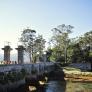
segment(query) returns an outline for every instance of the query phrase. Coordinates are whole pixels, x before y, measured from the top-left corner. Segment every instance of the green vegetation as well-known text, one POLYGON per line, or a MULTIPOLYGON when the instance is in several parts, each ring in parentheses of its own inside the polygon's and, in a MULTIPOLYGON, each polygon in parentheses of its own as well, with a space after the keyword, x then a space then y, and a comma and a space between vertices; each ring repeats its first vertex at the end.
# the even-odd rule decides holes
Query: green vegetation
POLYGON ((31 62, 35 63, 37 58, 38 57, 42 57, 43 51, 43 50, 45 47, 45 39, 43 39, 42 35, 40 35, 36 36, 36 31, 31 29, 27 29, 23 30, 23 31, 21 35, 20 42, 22 42, 25 48, 26 48, 26 52, 28 52, 30 60, 30 62, 31 62))
POLYGON ((83 83, 83 87, 87 89, 87 88, 92 89, 92 84, 91 83, 87 84, 89 83, 83 83))
POLYGON ((54 28, 52 29, 53 35, 51 38, 50 42, 53 44, 53 49, 52 47, 53 53, 52 55, 55 57, 55 61, 63 61, 61 60, 62 58, 65 63, 67 62, 67 50, 69 46, 70 41, 69 36, 69 34, 73 31, 71 31, 73 28, 73 26, 69 25, 61 24, 63 25, 60 25, 56 28, 54 28))
POLYGON ((79 37, 74 38, 70 38, 69 35, 72 31, 72 30, 74 27, 70 25, 67 25, 64 24, 60 25, 56 28, 52 29, 53 35, 51 38, 50 43, 49 41, 50 45, 48 48, 48 50, 51 49, 52 51, 51 55, 50 56, 50 61, 54 61, 64 63, 62 64, 66 63, 70 63, 74 62, 72 63, 83 62, 91 62, 92 64, 91 60, 92 62, 92 31, 87 32, 83 35, 79 37), (52 43, 52 48, 51 46, 52 43))
POLYGON ((71 67, 64 67, 63 69, 67 70, 68 71, 82 71, 80 69, 71 67))
POLYGON ((21 69, 21 71, 17 71, 13 70, 12 71, 3 73, 4 72, 0 73, 0 84, 4 84, 11 83, 12 81, 12 83, 22 79, 25 77, 26 73, 25 69, 21 69))
POLYGON ((33 75, 37 73, 37 70, 36 69, 32 69, 31 73, 33 74, 33 75))
MULTIPOLYGON (((49 42, 48 50, 46 51, 46 55, 47 61, 51 61, 60 62, 63 64, 68 63, 87 62, 91 62, 91 64, 92 67, 92 63, 91 60, 92 62, 92 31, 87 32, 85 33, 81 36, 73 38, 69 38, 71 37, 69 36, 72 32, 72 29, 74 29, 74 27, 70 25, 67 25, 63 24, 58 26, 57 27, 52 29, 53 34, 49 42)), ((20 40, 23 44, 26 49, 27 52, 29 53, 30 61, 31 62, 35 63, 38 59, 38 57, 40 61, 43 61, 43 57, 42 59, 44 53, 45 43, 46 42, 44 38, 40 35, 36 36, 36 31, 31 29, 26 29, 22 32, 20 40)))

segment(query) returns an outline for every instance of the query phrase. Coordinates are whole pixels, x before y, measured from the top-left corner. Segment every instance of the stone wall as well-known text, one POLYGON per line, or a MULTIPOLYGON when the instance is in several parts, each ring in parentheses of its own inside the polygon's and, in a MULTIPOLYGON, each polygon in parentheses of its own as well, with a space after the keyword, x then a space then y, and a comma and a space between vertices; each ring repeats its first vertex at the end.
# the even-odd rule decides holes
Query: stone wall
POLYGON ((41 74, 45 72, 49 72, 53 70, 54 70, 54 63, 52 62, 47 62, 43 63, 42 61, 42 63, 28 64, 16 64, 12 65, 14 64, 8 65, 1 65, 0 68, 0 72, 7 73, 13 71, 17 71, 18 72, 22 70, 20 69, 25 69, 27 73, 31 74, 32 70, 36 70, 37 74, 41 74))
POLYGON ((45 72, 48 73, 55 70, 53 69, 55 68, 54 65, 54 63, 50 62, 45 62, 47 63, 43 63, 29 64, 23 64, 9 65, 0 65, 0 92, 8 92, 8 91, 13 89, 13 90, 17 88, 21 85, 25 84, 25 80, 26 76, 30 76, 31 75, 32 77, 32 71, 34 71, 35 72, 36 70, 36 75, 43 75, 45 72), (18 86, 15 86, 16 85, 18 86))

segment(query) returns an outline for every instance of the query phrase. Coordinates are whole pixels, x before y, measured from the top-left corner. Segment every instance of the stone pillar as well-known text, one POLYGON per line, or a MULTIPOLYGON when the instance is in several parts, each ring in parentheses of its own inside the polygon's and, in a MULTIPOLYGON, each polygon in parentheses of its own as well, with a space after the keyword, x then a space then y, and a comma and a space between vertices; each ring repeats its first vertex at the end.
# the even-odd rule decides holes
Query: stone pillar
POLYGON ((23 64, 24 63, 24 59, 23 56, 25 48, 21 45, 19 45, 18 48, 14 48, 18 51, 18 64, 23 64))
POLYGON ((5 61, 9 62, 10 60, 10 52, 12 49, 8 44, 7 46, 3 46, 5 47, 1 49, 4 50, 4 61, 5 61))

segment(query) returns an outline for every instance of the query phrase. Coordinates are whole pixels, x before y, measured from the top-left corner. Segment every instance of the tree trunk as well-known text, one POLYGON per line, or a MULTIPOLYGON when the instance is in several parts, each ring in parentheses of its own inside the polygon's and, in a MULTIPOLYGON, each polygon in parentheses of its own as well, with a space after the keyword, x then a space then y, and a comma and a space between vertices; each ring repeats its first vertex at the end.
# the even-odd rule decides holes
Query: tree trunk
POLYGON ((67 44, 65 44, 65 54, 64 52, 65 56, 64 54, 65 58, 65 63, 67 63, 67 44))

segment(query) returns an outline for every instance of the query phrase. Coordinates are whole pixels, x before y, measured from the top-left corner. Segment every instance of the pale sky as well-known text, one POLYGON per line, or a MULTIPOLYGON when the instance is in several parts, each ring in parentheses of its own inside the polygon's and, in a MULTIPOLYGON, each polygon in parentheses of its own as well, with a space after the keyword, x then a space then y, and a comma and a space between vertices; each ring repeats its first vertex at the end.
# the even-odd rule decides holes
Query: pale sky
MULTIPOLYGON (((18 38, 19 38, 22 30, 28 27, 37 31, 37 34, 42 34, 44 38, 48 41, 48 40, 51 36, 52 32, 51 31, 52 28, 56 27, 61 24, 71 25, 75 27, 71 36, 74 37, 80 35, 81 35, 86 32, 91 30, 92 28, 92 0, 0 0, 0 47, 1 49, 4 45, 4 42, 7 41, 11 42, 11 47, 13 48, 17 47, 18 38)), ((2 49, 1 51, 0 49, 0 53, 3 53, 2 49)), ((14 50, 11 52, 13 53, 16 51, 14 50)))

